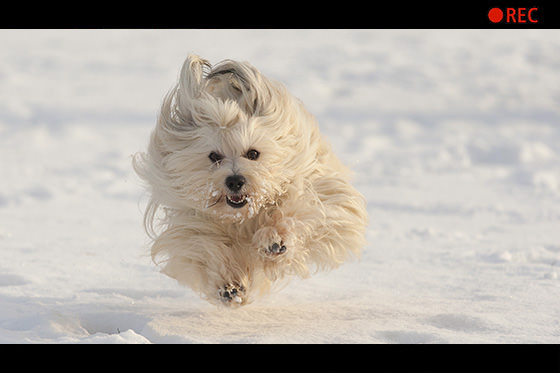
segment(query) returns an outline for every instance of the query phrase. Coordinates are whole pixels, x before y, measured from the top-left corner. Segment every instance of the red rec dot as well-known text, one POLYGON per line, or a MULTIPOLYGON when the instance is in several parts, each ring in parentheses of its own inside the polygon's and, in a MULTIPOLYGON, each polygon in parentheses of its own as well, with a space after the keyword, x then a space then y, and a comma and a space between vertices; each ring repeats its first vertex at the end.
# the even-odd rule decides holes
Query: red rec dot
POLYGON ((493 8, 489 11, 488 16, 489 20, 493 22, 493 23, 497 23, 501 21, 503 18, 503 12, 501 9, 497 8, 493 8))

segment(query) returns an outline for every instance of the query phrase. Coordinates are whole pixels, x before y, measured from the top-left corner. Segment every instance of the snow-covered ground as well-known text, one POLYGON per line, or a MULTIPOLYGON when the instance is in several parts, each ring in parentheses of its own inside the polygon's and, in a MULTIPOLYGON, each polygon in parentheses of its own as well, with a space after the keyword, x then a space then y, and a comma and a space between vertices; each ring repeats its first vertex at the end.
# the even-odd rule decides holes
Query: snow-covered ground
POLYGON ((560 330, 560 30, 0 30, 0 343, 559 343, 560 330), (281 291, 238 310, 217 308, 158 272, 149 256, 148 239, 142 228, 142 214, 147 198, 131 166, 131 155, 145 149, 163 96, 175 81, 184 58, 192 51, 214 62, 227 58, 249 61, 267 75, 285 83, 312 111, 340 157, 356 171, 355 184, 367 197, 370 220, 363 257, 334 271, 292 282, 281 291))

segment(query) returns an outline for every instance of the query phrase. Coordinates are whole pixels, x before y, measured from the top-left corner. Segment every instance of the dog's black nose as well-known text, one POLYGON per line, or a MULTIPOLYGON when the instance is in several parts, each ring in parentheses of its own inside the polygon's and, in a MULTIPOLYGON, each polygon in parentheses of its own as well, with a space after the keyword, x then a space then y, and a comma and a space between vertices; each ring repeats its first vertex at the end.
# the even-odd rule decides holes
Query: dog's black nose
POLYGON ((241 188, 242 188, 246 181, 246 179, 241 175, 231 175, 226 178, 225 183, 228 188, 233 192, 239 192, 241 188))

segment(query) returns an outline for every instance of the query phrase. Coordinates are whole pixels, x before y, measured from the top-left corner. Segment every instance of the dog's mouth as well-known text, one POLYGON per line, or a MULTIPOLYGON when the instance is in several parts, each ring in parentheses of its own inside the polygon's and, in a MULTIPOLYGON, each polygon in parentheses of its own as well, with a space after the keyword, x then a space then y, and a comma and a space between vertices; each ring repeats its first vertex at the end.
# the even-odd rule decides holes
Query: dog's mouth
POLYGON ((243 195, 226 195, 226 203, 230 206, 234 208, 240 208, 247 204, 247 196, 243 195))

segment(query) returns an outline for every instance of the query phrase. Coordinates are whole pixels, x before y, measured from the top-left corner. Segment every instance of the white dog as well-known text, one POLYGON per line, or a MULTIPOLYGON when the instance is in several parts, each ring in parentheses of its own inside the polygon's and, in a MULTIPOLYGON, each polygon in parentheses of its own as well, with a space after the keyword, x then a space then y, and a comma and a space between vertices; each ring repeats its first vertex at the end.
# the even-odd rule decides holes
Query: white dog
POLYGON ((272 283, 290 274, 306 278, 314 271, 335 268, 353 255, 358 255, 365 242, 364 236, 367 219, 364 197, 349 184, 349 172, 337 158, 319 131, 316 121, 299 100, 290 95, 284 86, 263 76, 250 64, 226 60, 212 67, 209 62, 194 55, 189 55, 182 68, 178 84, 166 95, 147 153, 138 153, 133 160, 135 170, 149 186, 151 199, 145 213, 144 224, 154 241, 151 250, 153 260, 162 264, 164 273, 196 291, 213 303, 237 306, 246 304, 270 290, 272 283), (154 226, 159 221, 158 233, 154 226))

